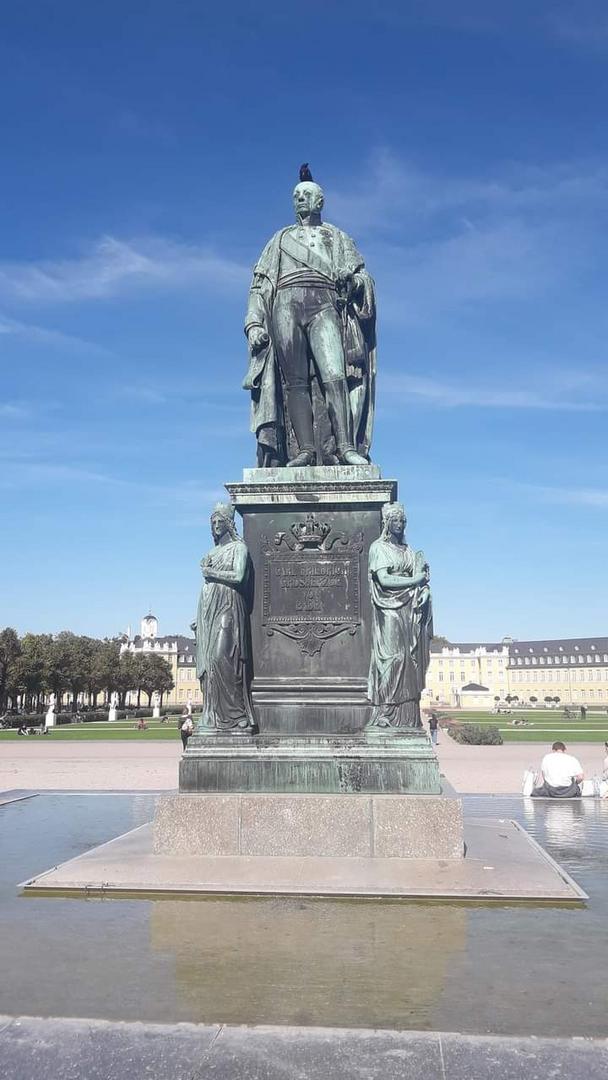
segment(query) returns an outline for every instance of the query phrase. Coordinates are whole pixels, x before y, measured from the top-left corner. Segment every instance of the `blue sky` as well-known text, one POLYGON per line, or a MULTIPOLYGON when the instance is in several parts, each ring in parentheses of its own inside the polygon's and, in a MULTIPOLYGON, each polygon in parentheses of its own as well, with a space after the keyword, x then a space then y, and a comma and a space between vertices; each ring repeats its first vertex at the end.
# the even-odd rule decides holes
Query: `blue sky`
POLYGON ((291 220, 291 191, 303 160, 326 190, 326 217, 354 235, 377 282, 379 298, 379 405, 373 454, 386 476, 396 476, 409 514, 411 543, 426 550, 431 565, 437 630, 455 640, 607 634, 607 371, 608 15, 601 3, 342 2, 205 4, 195 0, 91 4, 35 1, 4 7, 0 30, 2 127, 0 290, 0 625, 112 635, 153 607, 163 632, 185 632, 195 609, 211 504, 254 458, 246 394, 239 389, 247 361, 242 325, 251 265, 272 231, 291 220))

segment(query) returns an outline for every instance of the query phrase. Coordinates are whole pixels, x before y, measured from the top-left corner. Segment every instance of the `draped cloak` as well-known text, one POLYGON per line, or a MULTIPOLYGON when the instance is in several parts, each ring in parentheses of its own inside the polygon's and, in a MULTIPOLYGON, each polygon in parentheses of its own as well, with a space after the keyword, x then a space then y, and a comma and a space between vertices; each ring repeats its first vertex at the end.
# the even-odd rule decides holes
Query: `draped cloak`
POLYGON ((423 552, 415 552, 407 545, 397 545, 379 537, 371 546, 369 553, 369 583, 373 612, 372 635, 372 650, 368 683, 368 696, 374 707, 371 723, 394 727, 411 726, 424 685, 430 657, 430 643, 432 636, 432 613, 429 585, 388 589, 382 586, 376 577, 378 570, 387 569, 396 574, 411 577, 420 573, 426 562, 423 552), (416 703, 413 709, 405 703, 416 703))
MULTIPOLYGON (((265 247, 254 269, 245 326, 245 332, 253 325, 265 328, 269 338, 268 346, 252 354, 243 387, 251 392, 251 430, 256 434, 259 466, 284 465, 298 450, 285 405, 284 387, 273 340, 272 312, 281 273, 281 242, 295 227, 288 227, 277 232, 265 247)), ((376 364, 376 307, 374 281, 365 269, 363 259, 351 238, 335 226, 323 221, 323 228, 332 234, 330 275, 335 282, 338 270, 358 275, 361 286, 356 295, 346 303, 343 320, 343 340, 353 425, 355 450, 369 458, 374 420, 376 364)), ((333 451, 331 429, 322 393, 311 364, 311 392, 316 429, 323 439, 324 456, 333 451)), ((302 247, 302 266, 311 268, 314 257, 302 247)))
MULTIPOLYGON (((203 695, 203 713, 202 724, 204 728, 227 729, 252 726, 253 720, 248 688, 248 671, 251 658, 248 603, 247 598, 247 576, 241 585, 206 580, 201 589, 196 622, 196 665, 203 695)), ((234 572, 236 557, 244 549, 248 561, 248 553, 243 541, 238 538, 226 544, 217 546, 212 550, 213 570, 234 572)))

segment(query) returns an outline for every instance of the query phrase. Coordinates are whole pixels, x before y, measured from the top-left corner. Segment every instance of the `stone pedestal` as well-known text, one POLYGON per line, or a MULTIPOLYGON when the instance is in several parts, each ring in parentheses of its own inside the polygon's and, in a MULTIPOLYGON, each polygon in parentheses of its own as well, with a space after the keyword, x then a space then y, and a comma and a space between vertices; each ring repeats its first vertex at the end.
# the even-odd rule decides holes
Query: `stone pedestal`
POLYGON ((283 859, 296 856, 302 858, 301 877, 306 875, 305 859, 332 858, 385 859, 463 859, 463 825, 461 799, 427 796, 357 795, 299 795, 208 794, 190 795, 165 795, 159 799, 154 822, 153 850, 156 855, 187 856, 235 856, 283 859))
POLYGON ((180 792, 238 792, 365 793, 440 794, 441 788, 437 758, 426 733, 421 731, 369 739, 364 735, 343 736, 313 735, 307 737, 262 735, 255 737, 192 736, 180 764, 180 792))
POLYGON ((255 600, 252 617, 253 672, 252 699, 255 718, 261 734, 352 735, 362 731, 371 712, 366 693, 370 654, 371 611, 367 580, 368 549, 381 531, 381 505, 396 498, 396 481, 382 480, 377 465, 304 468, 245 469, 242 482, 225 485, 243 520, 243 535, 253 563, 255 600))
POLYGON ((377 465, 301 468, 245 469, 242 482, 225 485, 243 520, 243 536, 251 559, 253 575, 253 601, 251 623, 253 679, 250 693, 258 734, 230 734, 196 730, 180 763, 180 792, 351 793, 439 794, 441 790, 438 762, 427 734, 418 728, 383 733, 382 729, 364 730, 371 713, 367 685, 370 661, 372 613, 368 582, 368 551, 382 529, 382 505, 397 498, 397 482, 382 479, 377 465))

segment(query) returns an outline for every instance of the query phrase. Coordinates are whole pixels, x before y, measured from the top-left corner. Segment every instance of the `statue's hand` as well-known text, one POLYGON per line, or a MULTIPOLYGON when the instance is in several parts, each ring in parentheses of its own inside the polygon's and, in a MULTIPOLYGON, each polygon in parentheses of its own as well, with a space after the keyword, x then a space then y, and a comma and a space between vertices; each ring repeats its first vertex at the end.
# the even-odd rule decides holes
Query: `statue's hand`
POLYGON ((269 343, 269 336, 267 332, 263 327, 257 326, 252 326, 248 333, 248 339, 251 349, 255 352, 266 347, 269 343))
POLYGON ((336 284, 339 290, 348 291, 353 279, 352 272, 345 268, 338 268, 336 271, 336 284))

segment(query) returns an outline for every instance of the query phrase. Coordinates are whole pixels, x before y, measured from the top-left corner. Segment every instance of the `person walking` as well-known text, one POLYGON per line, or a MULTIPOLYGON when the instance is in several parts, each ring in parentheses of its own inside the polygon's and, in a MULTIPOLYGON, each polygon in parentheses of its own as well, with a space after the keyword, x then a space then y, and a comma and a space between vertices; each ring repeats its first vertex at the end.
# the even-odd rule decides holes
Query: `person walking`
POLYGON ((181 719, 180 728, 180 733, 182 742, 183 750, 187 750, 188 741, 193 732, 193 724, 191 716, 188 710, 185 709, 181 719))
POLYGON ((432 711, 429 717, 429 729, 431 740, 432 745, 434 746, 438 745, 438 718, 436 712, 432 711))

